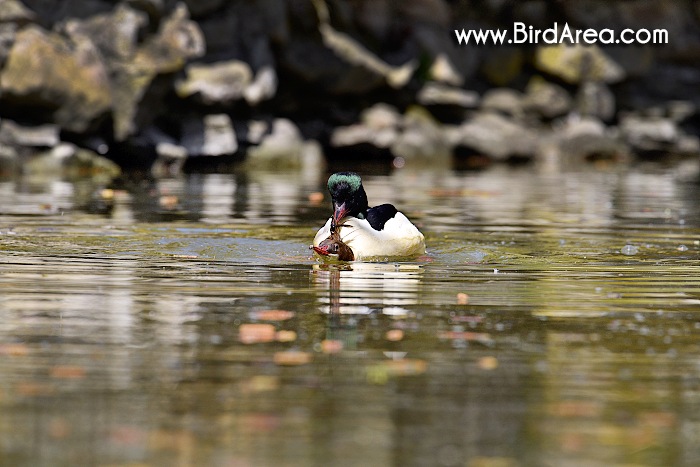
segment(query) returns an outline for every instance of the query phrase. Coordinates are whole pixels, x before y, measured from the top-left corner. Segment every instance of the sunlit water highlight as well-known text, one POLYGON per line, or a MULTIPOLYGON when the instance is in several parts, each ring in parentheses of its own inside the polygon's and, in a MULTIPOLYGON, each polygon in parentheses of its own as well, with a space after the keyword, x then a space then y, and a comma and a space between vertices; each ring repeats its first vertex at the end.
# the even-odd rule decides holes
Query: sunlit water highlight
POLYGON ((313 258, 307 246, 329 213, 329 201, 315 202, 327 175, 256 173, 194 175, 172 180, 135 182, 111 191, 87 183, 0 181, 0 464, 10 466, 142 465, 221 466, 358 466, 698 465, 700 461, 700 216, 699 184, 680 180, 671 169, 608 171, 587 169, 563 174, 541 173, 532 168, 498 168, 480 173, 399 171, 389 176, 364 177, 371 203, 394 202, 425 232, 429 254, 410 262, 327 264, 313 258))

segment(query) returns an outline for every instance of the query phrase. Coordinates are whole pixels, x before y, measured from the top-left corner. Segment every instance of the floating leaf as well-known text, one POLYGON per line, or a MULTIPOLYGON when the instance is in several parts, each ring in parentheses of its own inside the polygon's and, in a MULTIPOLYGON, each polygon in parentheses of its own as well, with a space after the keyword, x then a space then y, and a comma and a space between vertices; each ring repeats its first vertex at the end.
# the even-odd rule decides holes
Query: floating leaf
POLYGON ((297 338, 297 334, 295 331, 291 330, 281 330, 276 333, 276 340, 279 342, 292 342, 296 340, 297 338))
POLYGON ((0 345, 0 355, 19 356, 25 356, 29 353, 29 349, 27 345, 19 343, 9 343, 0 345))
POLYGON ((272 391, 280 388, 280 380, 277 376, 267 375, 255 375, 246 381, 242 382, 241 386, 243 393, 255 393, 272 391))
POLYGON ((271 342, 275 340, 276 336, 276 331, 274 325, 270 324, 245 323, 239 326, 239 340, 245 344, 249 344, 271 342))
POLYGON ((294 312, 286 310, 281 310, 272 309, 268 310, 264 310, 256 311, 250 313, 252 319, 267 321, 283 321, 291 319, 295 314, 294 312))
POLYGON ((467 305, 469 302, 469 295, 465 293, 461 293, 461 292, 457 294, 457 304, 462 305, 467 305))
POLYGON ((47 396, 53 394, 55 390, 53 386, 46 384, 38 383, 36 382, 26 381, 24 382, 20 382, 16 385, 15 389, 16 393, 22 396, 32 397, 37 396, 47 396))
POLYGON ((321 351, 326 354, 334 354, 339 352, 343 350, 344 345, 342 341, 330 339, 326 339, 321 342, 321 351))
POLYGON ((388 331, 387 331, 385 335, 385 339, 392 342, 401 341, 404 337, 404 331, 400 329, 392 329, 388 331))
POLYGON ((61 366, 56 366, 50 369, 50 377, 58 379, 80 379, 85 377, 86 371, 84 367, 79 366, 63 365, 59 365, 61 366))
POLYGON ((485 356, 478 360, 477 364, 481 369, 486 370, 494 370, 499 366, 499 362, 497 358, 492 356, 485 356))
POLYGON ((313 357, 311 353, 307 352, 291 350, 287 351, 276 352, 273 357, 273 360, 275 364, 283 366, 295 366, 307 364, 311 362, 313 357))

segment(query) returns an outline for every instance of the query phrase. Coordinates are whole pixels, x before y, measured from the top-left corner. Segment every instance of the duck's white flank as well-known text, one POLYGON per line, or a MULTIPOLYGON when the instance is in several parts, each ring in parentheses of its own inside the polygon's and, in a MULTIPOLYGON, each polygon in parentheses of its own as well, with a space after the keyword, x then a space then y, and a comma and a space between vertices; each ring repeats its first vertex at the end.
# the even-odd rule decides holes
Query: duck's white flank
MULTIPOLYGON (((400 211, 385 223, 384 228, 380 231, 374 230, 367 220, 353 217, 347 217, 339 224, 341 240, 351 248, 356 260, 374 257, 406 257, 417 256, 425 253, 425 243, 423 235, 400 211)), ((322 241, 330 236, 330 230, 331 218, 326 223, 317 233, 313 242, 314 246, 318 246, 322 241)))

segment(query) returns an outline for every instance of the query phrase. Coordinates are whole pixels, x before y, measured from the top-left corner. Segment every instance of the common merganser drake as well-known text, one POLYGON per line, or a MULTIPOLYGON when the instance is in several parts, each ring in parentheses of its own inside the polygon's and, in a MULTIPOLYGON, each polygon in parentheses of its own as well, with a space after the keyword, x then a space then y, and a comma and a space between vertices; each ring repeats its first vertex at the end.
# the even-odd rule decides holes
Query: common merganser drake
POLYGON ((360 175, 353 172, 340 172, 329 176, 328 187, 332 199, 333 215, 317 233, 313 242, 314 251, 324 256, 322 243, 338 231, 339 241, 351 249, 355 260, 370 258, 414 257, 425 253, 425 243, 423 234, 400 212, 392 204, 384 204, 370 208, 360 175))

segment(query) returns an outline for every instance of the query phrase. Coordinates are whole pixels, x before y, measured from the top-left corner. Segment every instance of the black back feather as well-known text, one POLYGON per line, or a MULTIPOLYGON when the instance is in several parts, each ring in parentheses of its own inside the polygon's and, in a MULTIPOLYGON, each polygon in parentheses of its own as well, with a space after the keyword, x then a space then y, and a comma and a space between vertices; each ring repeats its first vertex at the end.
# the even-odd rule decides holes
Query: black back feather
POLYGON ((379 231, 383 230, 386 222, 394 217, 398 211, 392 204, 383 204, 367 209, 365 218, 373 229, 379 231))

